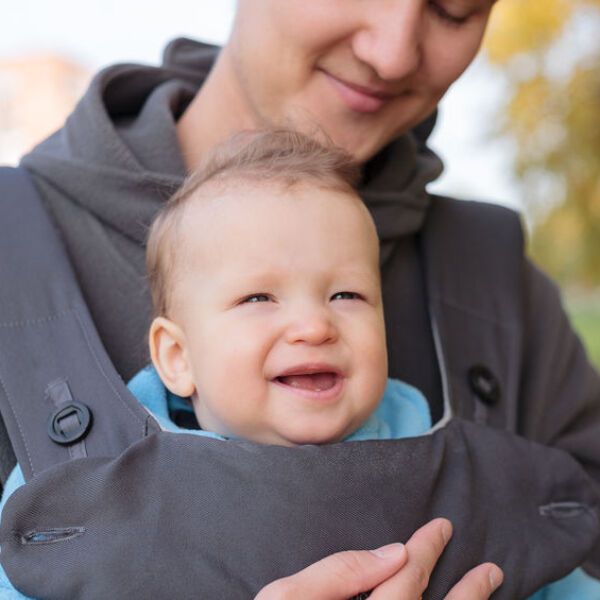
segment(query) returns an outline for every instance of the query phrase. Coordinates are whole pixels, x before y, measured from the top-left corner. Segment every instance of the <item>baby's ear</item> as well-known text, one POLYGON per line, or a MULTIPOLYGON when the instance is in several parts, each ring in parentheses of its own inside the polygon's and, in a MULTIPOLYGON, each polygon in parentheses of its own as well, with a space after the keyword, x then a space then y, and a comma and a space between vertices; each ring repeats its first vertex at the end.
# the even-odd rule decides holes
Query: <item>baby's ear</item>
POLYGON ((192 366, 189 359, 184 336, 182 331, 176 323, 164 317, 158 317, 153 320, 149 334, 149 343, 151 360, 165 386, 174 394, 184 397, 190 397, 196 391, 193 377, 192 366))

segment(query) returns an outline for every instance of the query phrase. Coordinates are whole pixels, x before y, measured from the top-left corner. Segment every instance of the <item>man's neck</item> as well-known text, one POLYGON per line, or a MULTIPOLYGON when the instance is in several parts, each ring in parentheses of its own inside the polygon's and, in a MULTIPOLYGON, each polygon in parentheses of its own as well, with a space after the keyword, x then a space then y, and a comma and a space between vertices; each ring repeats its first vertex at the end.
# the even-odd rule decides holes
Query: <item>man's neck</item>
POLYGON ((184 162, 189 172, 197 168, 208 151, 213 147, 239 131, 256 127, 243 100, 235 78, 226 46, 221 52, 207 79, 177 123, 177 135, 184 162))

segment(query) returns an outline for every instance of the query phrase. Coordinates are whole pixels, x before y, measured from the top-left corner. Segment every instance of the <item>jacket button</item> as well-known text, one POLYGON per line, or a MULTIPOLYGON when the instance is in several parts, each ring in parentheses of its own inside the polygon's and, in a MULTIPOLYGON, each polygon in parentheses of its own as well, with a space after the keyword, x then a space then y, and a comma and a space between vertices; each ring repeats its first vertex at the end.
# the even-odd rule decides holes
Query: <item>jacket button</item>
POLYGON ((468 372, 468 377, 471 390, 478 396, 481 401, 490 406, 494 405, 501 399, 501 388, 499 382, 493 373, 486 366, 480 365, 473 365, 468 372))

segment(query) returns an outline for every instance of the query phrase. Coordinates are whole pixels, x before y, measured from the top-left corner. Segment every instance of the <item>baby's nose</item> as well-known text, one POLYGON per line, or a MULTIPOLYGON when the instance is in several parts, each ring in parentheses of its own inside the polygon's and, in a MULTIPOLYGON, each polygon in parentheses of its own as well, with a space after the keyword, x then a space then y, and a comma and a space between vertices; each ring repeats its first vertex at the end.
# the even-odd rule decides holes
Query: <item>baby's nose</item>
POLYGON ((330 316, 326 310, 314 309, 302 313, 291 320, 286 330, 286 341, 291 344, 302 343, 314 345, 330 343, 336 340, 338 336, 337 329, 330 316))

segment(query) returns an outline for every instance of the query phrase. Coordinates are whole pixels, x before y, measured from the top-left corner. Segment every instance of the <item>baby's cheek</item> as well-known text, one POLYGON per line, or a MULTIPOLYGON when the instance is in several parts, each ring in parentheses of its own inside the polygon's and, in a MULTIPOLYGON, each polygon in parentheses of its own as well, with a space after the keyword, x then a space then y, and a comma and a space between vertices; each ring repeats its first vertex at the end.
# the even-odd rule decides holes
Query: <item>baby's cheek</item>
POLYGON ((380 399, 385 388, 388 376, 388 370, 387 349, 383 338, 379 338, 370 348, 366 348, 363 356, 364 364, 366 371, 366 377, 368 381, 367 386, 371 391, 371 394, 375 396, 377 402, 380 399))

